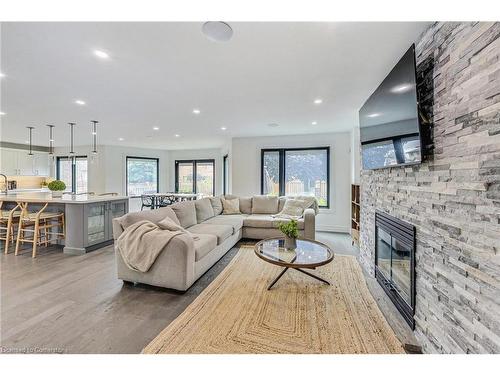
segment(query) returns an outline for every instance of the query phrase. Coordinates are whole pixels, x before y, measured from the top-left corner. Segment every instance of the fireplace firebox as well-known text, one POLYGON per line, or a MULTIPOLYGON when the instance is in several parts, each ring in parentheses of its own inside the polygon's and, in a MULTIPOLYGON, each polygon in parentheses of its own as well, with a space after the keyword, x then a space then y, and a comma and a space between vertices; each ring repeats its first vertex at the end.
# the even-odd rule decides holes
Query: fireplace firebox
POLYGON ((414 320, 415 304, 415 227, 410 224, 377 210, 375 214, 375 275, 377 280, 412 329, 414 329, 415 324, 414 320))

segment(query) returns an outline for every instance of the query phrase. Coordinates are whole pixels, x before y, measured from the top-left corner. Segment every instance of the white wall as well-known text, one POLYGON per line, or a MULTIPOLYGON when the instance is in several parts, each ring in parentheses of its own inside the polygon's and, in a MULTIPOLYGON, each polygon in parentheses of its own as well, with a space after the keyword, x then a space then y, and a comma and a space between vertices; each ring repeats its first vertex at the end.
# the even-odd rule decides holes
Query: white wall
POLYGON ((199 149, 197 150, 176 150, 168 151, 170 163, 169 178, 168 187, 167 191, 175 191, 175 161, 178 160, 215 159, 215 191, 216 195, 222 194, 223 188, 222 178, 223 174, 223 151, 220 149, 199 149))
POLYGON ((330 209, 322 209, 317 218, 317 230, 349 232, 350 216, 350 191, 352 162, 350 152, 351 142, 351 135, 348 131, 340 133, 331 133, 308 135, 233 138, 232 144, 230 169, 232 173, 231 192, 236 195, 248 196, 260 194, 261 162, 261 148, 313 147, 330 146, 330 209))

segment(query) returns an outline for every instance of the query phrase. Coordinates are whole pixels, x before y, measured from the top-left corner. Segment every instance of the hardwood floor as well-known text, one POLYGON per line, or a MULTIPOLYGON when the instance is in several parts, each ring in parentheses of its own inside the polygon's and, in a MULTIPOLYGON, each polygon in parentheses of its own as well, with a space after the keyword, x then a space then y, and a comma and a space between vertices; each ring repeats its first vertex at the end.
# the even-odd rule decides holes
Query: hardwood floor
MULTIPOLYGON (((20 352, 33 351, 45 353, 59 352, 64 353, 138 353, 164 328, 181 313, 222 270, 237 252, 237 247, 232 249, 184 294, 158 288, 125 284, 116 278, 113 247, 108 247, 80 256, 64 255, 59 247, 40 248, 39 255, 33 260, 27 247, 17 258, 11 253, 0 257, 1 280, 0 333, 0 343, 3 352, 20 352)), ((356 255, 356 249, 350 246, 350 239, 346 234, 318 233, 318 239, 331 245, 337 253, 356 255)), ((390 300, 384 298, 382 289, 368 277, 367 282, 383 312, 391 317, 395 309, 390 300)), ((403 342, 412 342, 403 325, 397 322, 390 324, 403 342)))

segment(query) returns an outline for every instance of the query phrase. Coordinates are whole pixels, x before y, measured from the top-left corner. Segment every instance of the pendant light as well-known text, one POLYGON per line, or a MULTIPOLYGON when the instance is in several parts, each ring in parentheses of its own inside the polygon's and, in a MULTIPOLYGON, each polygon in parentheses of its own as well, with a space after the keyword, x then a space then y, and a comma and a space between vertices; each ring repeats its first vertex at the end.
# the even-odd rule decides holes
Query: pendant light
POLYGON ((46 125, 49 129, 49 155, 53 155, 54 153, 54 147, 53 142, 54 144, 53 131, 54 125, 46 125))
POLYGON ((34 128, 35 127, 29 126, 28 125, 29 135, 29 151, 28 155, 31 156, 33 156, 32 149, 32 132, 34 128))
POLYGON ((96 150, 97 142, 97 127, 98 121, 94 120, 91 121, 92 125, 92 130, 93 148, 92 153, 95 154, 97 154, 97 148, 96 150))
POLYGON ((76 164, 76 160, 74 150, 74 126, 77 124, 75 123, 68 123, 70 127, 70 152, 69 150, 70 157, 72 161, 72 164, 76 164))

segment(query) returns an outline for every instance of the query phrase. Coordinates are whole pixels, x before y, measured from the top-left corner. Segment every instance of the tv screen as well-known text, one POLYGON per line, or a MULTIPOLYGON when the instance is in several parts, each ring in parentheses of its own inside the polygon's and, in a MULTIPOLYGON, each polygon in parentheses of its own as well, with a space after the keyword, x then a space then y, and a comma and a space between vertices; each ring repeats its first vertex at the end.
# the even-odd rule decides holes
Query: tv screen
POLYGON ((415 46, 413 44, 362 107, 359 111, 360 133, 363 169, 374 169, 422 163, 422 149, 418 111, 418 104, 416 82, 415 46))

